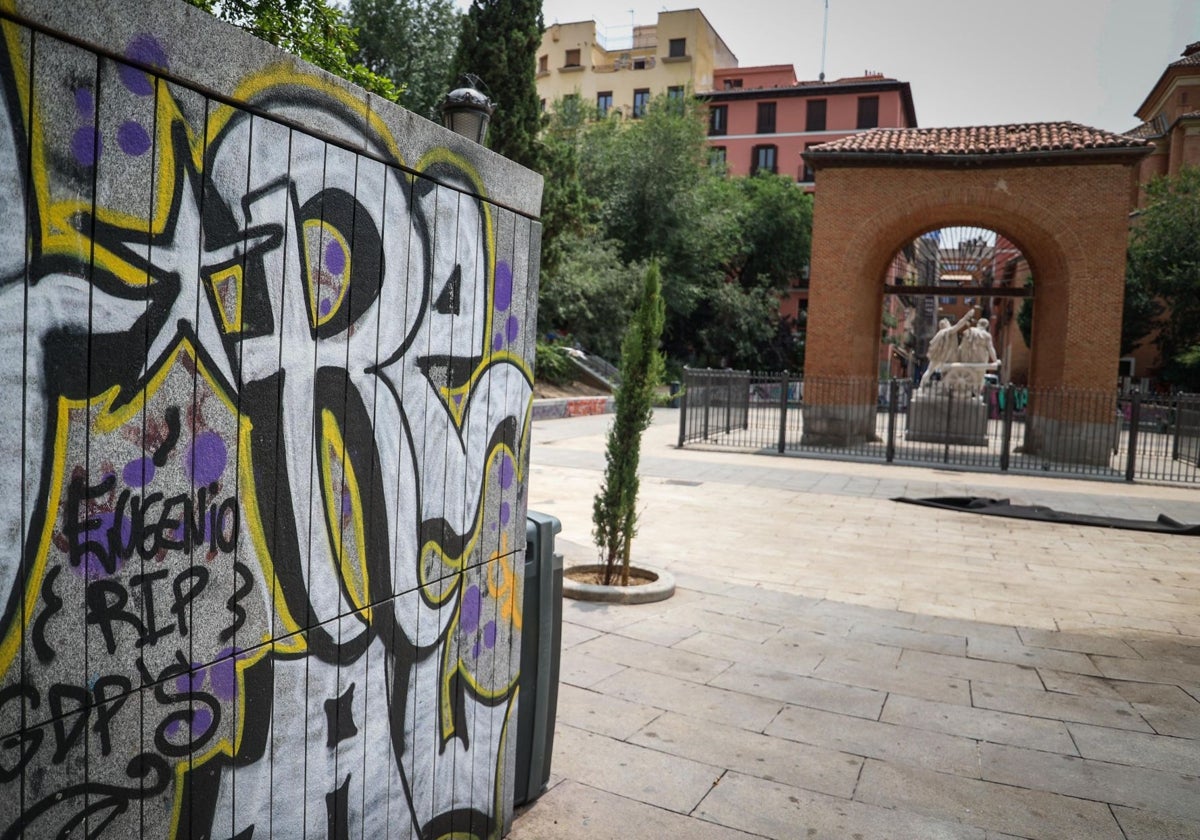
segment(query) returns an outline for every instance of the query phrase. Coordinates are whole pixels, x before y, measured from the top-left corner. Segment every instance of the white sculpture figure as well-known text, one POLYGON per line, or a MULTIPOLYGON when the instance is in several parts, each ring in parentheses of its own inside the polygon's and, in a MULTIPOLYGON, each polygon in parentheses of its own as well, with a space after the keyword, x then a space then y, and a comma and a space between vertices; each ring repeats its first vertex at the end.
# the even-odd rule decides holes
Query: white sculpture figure
POLYGON ((963 332, 959 348, 959 361, 973 365, 956 371, 961 375, 961 380, 972 388, 973 393, 978 393, 982 388, 986 371, 998 367, 999 361, 988 326, 988 320, 982 317, 975 325, 963 332))
POLYGON ((959 343, 958 334, 968 328, 977 310, 974 307, 956 323, 951 325, 948 318, 942 318, 937 332, 930 340, 928 351, 928 366, 921 379, 919 387, 925 390, 931 383, 930 375, 952 363, 959 361, 959 343))

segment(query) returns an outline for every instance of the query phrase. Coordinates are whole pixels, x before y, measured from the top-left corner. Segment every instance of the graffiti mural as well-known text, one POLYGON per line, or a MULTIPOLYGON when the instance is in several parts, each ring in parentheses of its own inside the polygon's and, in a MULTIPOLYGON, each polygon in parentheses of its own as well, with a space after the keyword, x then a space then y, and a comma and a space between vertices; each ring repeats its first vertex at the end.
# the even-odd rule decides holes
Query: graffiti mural
POLYGON ((278 65, 256 71, 220 101, 185 85, 161 38, 139 33, 113 58, 2 18, 0 127, 0 333, 3 391, 0 455, 8 485, 0 501, 0 837, 370 837, 481 838, 499 836, 511 810, 510 773, 520 645, 525 473, 531 400, 531 285, 536 268, 537 222, 485 200, 484 179, 469 162, 440 147, 406 162, 388 125, 340 86, 278 65))

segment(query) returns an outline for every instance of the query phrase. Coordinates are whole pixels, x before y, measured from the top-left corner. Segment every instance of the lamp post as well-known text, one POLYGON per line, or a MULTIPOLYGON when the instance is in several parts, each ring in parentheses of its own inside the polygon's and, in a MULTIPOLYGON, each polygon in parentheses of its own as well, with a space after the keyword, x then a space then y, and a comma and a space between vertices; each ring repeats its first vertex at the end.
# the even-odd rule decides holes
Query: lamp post
POLYGON ((494 108, 492 101, 476 87, 482 84, 480 79, 472 74, 465 74, 460 80, 461 86, 448 93, 440 106, 444 126, 478 144, 483 144, 494 108))

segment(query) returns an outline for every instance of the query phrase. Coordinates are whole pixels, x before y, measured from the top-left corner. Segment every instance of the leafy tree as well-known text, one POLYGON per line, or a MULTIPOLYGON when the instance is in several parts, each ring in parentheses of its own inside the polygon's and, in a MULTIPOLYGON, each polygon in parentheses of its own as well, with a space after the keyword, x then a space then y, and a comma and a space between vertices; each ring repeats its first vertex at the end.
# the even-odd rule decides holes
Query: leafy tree
POLYGON ((781 291, 787 288, 789 282, 801 276, 810 259, 812 218, 812 197, 796 187, 789 177, 761 171, 753 177, 734 179, 746 199, 744 215, 741 221, 741 247, 731 266, 732 272, 744 285, 769 287, 781 291))
POLYGON ((187 0, 193 5, 245 30, 255 36, 391 101, 397 101, 399 92, 391 80, 376 74, 358 62, 359 51, 353 30, 337 7, 329 4, 328 0, 187 0))
POLYGON ((1173 178, 1159 177, 1145 186, 1147 200, 1132 233, 1127 262, 1127 286, 1132 283, 1138 292, 1159 298, 1167 309, 1157 339, 1163 360, 1162 379, 1189 390, 1200 390, 1200 167, 1185 167, 1173 178))
POLYGON ((653 261, 646 271, 640 302, 623 340, 620 367, 621 384, 615 396, 615 416, 607 436, 605 477, 593 505, 594 537, 605 566, 603 581, 605 585, 613 585, 619 567, 621 571, 620 585, 628 586, 632 539, 636 533, 637 516, 636 505, 639 488, 638 469, 641 435, 651 422, 654 392, 662 378, 664 359, 658 348, 665 318, 659 267, 653 261))
POLYGON ((540 103, 535 84, 535 67, 542 29, 541 0, 474 0, 462 20, 461 35, 454 63, 456 77, 470 73, 482 79, 496 106, 487 140, 488 146, 497 152, 529 168, 539 169, 537 139, 540 123, 540 103))
MULTIPOLYGON (((1026 347, 1032 348, 1033 308, 1033 299, 1028 297, 1023 299, 1017 313, 1016 319, 1019 330, 1025 343, 1026 347)), ((1032 290, 1034 283, 1033 276, 1027 276, 1024 283, 1025 288, 1032 290)))
POLYGON ((541 136, 541 152, 544 180, 541 222, 542 228, 541 276, 557 277, 567 240, 576 241, 590 237, 595 233, 594 215, 598 205, 597 200, 585 191, 579 176, 580 147, 587 123, 587 114, 578 97, 571 97, 556 102, 541 136))
POLYGON ((637 292, 645 267, 637 263, 626 265, 618 256, 618 244, 608 240, 599 241, 571 234, 563 237, 559 270, 542 275, 538 306, 540 331, 553 330, 568 334, 586 350, 611 361, 619 358, 621 326, 628 323, 636 307, 637 292))
POLYGON ((461 16, 451 0, 349 0, 348 21, 357 31, 358 52, 357 60, 374 73, 390 79, 400 93, 399 103, 410 110, 430 119, 438 119, 437 108, 452 84, 452 67, 461 27, 461 16))

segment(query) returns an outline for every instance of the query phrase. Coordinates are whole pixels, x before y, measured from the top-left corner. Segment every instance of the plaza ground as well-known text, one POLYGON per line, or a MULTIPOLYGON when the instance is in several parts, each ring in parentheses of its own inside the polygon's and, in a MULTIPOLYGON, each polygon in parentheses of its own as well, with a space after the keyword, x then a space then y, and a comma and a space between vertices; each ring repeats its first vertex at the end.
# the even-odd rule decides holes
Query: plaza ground
MULTIPOLYGON (((899 504, 895 496, 979 495, 1091 514, 1200 523, 1200 490, 674 449, 679 412, 660 409, 643 442, 640 523, 634 559, 672 571, 680 586, 674 599, 655 605, 613 607, 565 601, 561 681, 550 790, 516 817, 510 840, 583 840, 802 838, 1200 838, 1200 538, 986 517, 899 504)), ((534 423, 529 506, 563 521, 558 546, 569 563, 595 560, 590 543, 591 503, 603 472, 604 415, 534 423)))

